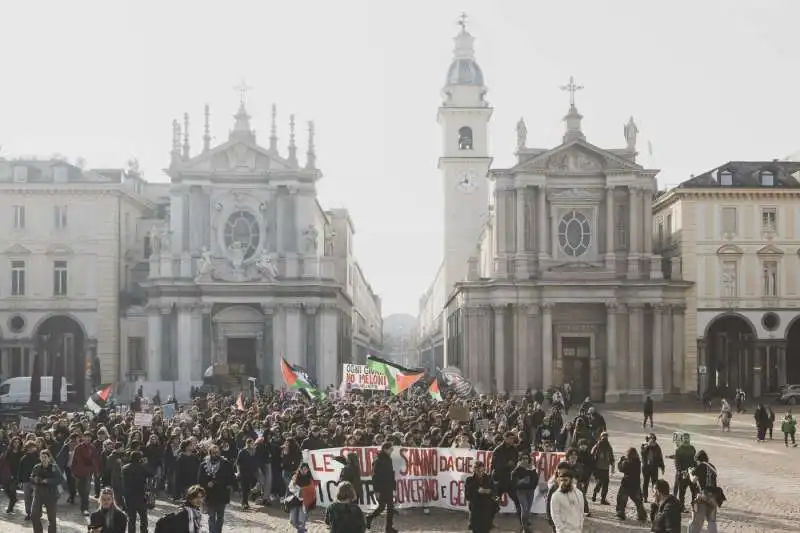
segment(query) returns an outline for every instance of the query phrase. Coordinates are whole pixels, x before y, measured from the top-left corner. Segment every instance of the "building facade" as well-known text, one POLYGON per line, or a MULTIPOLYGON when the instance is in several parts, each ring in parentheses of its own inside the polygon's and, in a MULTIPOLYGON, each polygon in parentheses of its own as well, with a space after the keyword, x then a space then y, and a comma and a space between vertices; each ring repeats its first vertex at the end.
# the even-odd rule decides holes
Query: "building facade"
POLYGON ((800 163, 783 161, 753 162, 732 161, 695 177, 660 195, 654 206, 657 249, 666 257, 678 259, 683 266, 683 276, 695 283, 687 298, 685 347, 687 372, 695 376, 695 386, 700 393, 712 389, 742 389, 756 397, 768 392, 776 392, 781 385, 800 382, 800 327, 797 320, 800 315, 800 247, 800 163))
POLYGON ((125 251, 121 246, 136 220, 153 209, 153 203, 126 185, 123 169, 85 170, 62 160, 0 159, 0 212, 5 213, 0 248, 4 257, 0 265, 0 372, 4 378, 31 375, 33 371, 34 353, 39 353, 44 375, 51 375, 59 357, 63 361, 64 375, 79 395, 84 395, 90 386, 88 374, 95 371, 97 381, 110 382, 120 380, 119 347, 120 340, 119 315, 121 289, 125 283, 125 251))
POLYGON ((652 203, 656 188, 656 170, 645 169, 636 162, 636 127, 631 118, 625 128, 625 147, 604 150, 587 142, 574 99, 575 83, 570 79, 570 102, 562 144, 550 149, 527 147, 527 128, 521 119, 517 128, 516 164, 508 169, 490 169, 492 159, 486 150, 490 112, 482 73, 474 58, 471 36, 464 29, 456 38, 455 56, 448 73, 439 120, 443 132, 444 152, 440 160, 445 200, 444 264, 421 302, 420 325, 422 354, 443 350, 443 364, 459 367, 479 390, 520 393, 529 388, 542 390, 571 381, 576 397, 588 396, 597 401, 685 392, 695 385, 683 365, 684 295, 689 285, 681 279, 679 266, 665 279, 662 257, 653 253, 652 203))

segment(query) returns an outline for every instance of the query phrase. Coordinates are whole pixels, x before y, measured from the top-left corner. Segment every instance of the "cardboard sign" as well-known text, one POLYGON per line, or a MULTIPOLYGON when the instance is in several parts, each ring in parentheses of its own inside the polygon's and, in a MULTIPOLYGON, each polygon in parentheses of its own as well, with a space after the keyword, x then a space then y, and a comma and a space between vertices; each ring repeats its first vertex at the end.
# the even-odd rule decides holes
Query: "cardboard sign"
POLYGON ((22 416, 19 422, 19 430, 26 432, 30 432, 35 431, 38 420, 22 416))
POLYGON ((447 415, 451 420, 455 420, 459 422, 468 422, 472 419, 469 411, 467 407, 458 405, 453 405, 448 411, 447 415))
POLYGON ((343 383, 346 390, 356 389, 367 390, 388 390, 388 380, 386 376, 371 369, 367 365, 351 364, 343 364, 343 383))
POLYGON ((134 414, 134 425, 141 427, 150 427, 152 424, 153 415, 150 413, 144 413, 138 412, 134 414))

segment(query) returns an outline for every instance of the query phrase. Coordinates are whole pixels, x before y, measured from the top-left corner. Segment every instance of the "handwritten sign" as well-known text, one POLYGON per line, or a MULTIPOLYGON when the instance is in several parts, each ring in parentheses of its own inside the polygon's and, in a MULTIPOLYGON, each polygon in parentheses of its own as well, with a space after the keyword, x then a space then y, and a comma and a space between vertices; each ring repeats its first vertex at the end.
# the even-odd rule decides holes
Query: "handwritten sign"
POLYGON ((345 390, 357 389, 366 390, 388 390, 388 381, 385 375, 378 373, 371 369, 367 365, 349 364, 343 364, 343 378, 345 390))
POLYGON ((134 415, 134 425, 141 427, 150 427, 152 424, 153 415, 150 413, 146 413, 136 412, 134 415))

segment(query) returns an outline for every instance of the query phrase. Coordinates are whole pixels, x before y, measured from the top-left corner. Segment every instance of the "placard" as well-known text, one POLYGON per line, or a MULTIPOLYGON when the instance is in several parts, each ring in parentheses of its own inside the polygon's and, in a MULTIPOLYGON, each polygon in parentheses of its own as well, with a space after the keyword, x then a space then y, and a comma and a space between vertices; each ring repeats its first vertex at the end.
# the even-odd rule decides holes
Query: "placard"
POLYGON ((19 423, 19 428, 21 431, 28 432, 35 431, 39 420, 22 416, 21 415, 19 423))
POLYGON ((152 424, 153 414, 147 413, 136 412, 134 415, 134 425, 141 427, 150 427, 152 424))
MULTIPOLYGON (((487 473, 491 465, 492 452, 488 451, 453 448, 425 448, 395 447, 391 456, 396 477, 395 508, 428 507, 467 511, 467 504, 464 492, 466 478, 472 474, 474 463, 479 460, 487 464, 487 473)), ((372 484, 372 465, 381 449, 377 447, 351 447, 304 451, 304 460, 310 465, 317 493, 317 504, 324 507, 334 503, 341 466, 334 458, 353 453, 357 454, 362 480, 362 492, 359 496, 359 503, 368 509, 377 508, 377 502, 372 484)), ((540 474, 531 510, 534 514, 544 514, 546 505, 547 484, 560 461, 564 460, 565 454, 561 452, 533 452, 531 456, 534 467, 540 474)), ((500 502, 502 513, 515 513, 514 504, 504 495, 500 502)))
POLYGON ((366 390, 388 390, 388 380, 386 376, 370 368, 366 365, 352 364, 343 364, 343 379, 345 390, 357 389, 366 390))

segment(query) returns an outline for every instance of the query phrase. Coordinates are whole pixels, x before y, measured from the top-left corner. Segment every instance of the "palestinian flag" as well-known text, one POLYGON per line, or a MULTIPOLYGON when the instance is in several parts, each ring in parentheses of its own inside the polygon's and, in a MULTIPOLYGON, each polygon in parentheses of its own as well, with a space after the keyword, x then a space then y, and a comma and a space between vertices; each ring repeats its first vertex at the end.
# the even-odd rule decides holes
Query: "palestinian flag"
POLYGON ((96 415, 100 413, 100 411, 108 405, 112 394, 112 385, 110 384, 101 387, 101 388, 93 393, 87 401, 84 408, 96 415))
POLYGON ((434 378, 434 379, 428 389, 428 391, 432 398, 437 401, 442 401, 442 397, 440 393, 438 382, 438 378, 434 378))
POLYGON ((298 365, 291 365, 283 357, 281 363, 281 368, 284 381, 289 388, 297 389, 311 399, 317 399, 321 400, 325 398, 325 393, 319 390, 315 380, 310 375, 306 369, 298 365))
POLYGON ((399 394, 413 385, 423 377, 425 373, 423 370, 414 370, 403 367, 396 363, 376 357, 372 355, 368 355, 367 360, 367 364, 369 368, 386 376, 389 384, 389 390, 394 395, 399 394))

